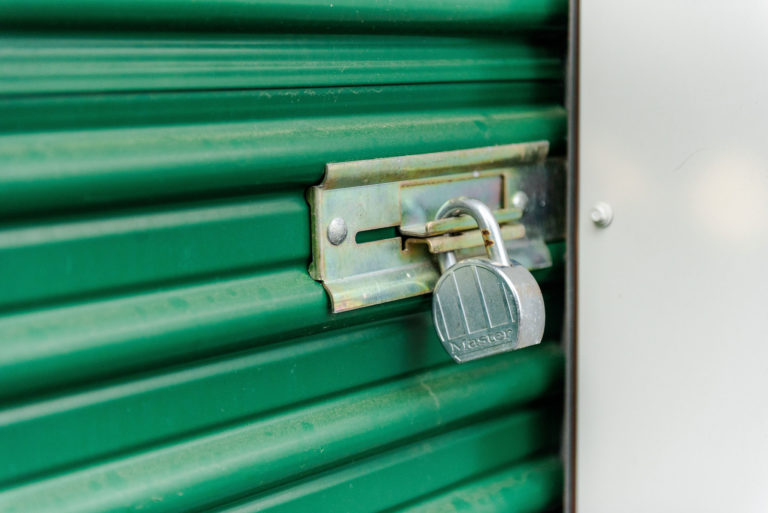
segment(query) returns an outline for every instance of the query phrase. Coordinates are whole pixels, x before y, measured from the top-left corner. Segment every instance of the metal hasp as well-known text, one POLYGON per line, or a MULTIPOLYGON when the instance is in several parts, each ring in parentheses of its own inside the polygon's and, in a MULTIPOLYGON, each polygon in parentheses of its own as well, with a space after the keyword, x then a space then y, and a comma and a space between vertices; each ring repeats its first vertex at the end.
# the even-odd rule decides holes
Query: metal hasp
POLYGON ((440 266, 443 273, 434 289, 433 308, 434 324, 443 347, 456 362, 460 363, 537 344, 542 340, 545 323, 545 305, 540 288, 528 269, 508 257, 499 225, 488 207, 481 201, 470 198, 455 198, 445 203, 438 211, 437 218, 462 214, 472 215, 481 231, 488 258, 473 258, 457 263, 452 252, 440 255, 440 266))
POLYGON ((330 296, 334 312, 346 311, 432 292, 440 274, 433 255, 453 251, 461 259, 484 254, 483 237, 470 215, 435 220, 438 209, 449 199, 462 196, 477 198, 493 211, 510 255, 530 269, 550 267, 552 263, 545 241, 563 239, 564 175, 562 160, 547 160, 549 145, 547 140, 454 151, 328 164, 323 182, 309 189, 307 198, 311 208, 312 256, 309 272, 314 279, 322 282, 330 296), (528 199, 523 209, 513 207, 513 195, 522 190, 528 199))

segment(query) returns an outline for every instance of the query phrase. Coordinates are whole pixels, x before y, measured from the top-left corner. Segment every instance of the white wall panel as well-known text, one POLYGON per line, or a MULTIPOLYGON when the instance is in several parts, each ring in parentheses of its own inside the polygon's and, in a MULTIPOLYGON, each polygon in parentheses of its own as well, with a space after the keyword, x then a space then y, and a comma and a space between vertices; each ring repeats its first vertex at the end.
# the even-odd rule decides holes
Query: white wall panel
POLYGON ((768 512, 768 4, 765 0, 714 1, 648 0, 640 1, 582 0, 580 36, 579 251, 576 505, 579 513, 622 512, 768 512), (588 215, 596 201, 606 201, 614 207, 615 219, 608 228, 595 228, 588 215))

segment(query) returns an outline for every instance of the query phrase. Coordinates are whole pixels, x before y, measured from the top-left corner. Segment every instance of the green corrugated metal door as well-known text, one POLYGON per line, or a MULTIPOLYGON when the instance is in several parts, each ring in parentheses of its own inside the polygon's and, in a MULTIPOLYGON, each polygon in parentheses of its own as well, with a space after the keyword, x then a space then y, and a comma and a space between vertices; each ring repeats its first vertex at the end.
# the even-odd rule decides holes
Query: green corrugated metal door
MULTIPOLYGON (((453 364, 433 334, 427 296, 332 316, 325 291, 307 273, 310 250, 309 213, 304 190, 321 180, 325 163, 547 139, 556 154, 563 153, 566 115, 562 105, 566 2, 557 0, 467 2, 423 1, 284 1, 0 0, 0 230, 0 512, 190 511, 539 511, 558 505, 562 483, 558 456, 563 356, 556 342, 460 366, 453 364)), ((561 269, 541 274, 549 311, 548 340, 559 339, 561 269)), ((556 258, 564 247, 551 240, 556 258)))

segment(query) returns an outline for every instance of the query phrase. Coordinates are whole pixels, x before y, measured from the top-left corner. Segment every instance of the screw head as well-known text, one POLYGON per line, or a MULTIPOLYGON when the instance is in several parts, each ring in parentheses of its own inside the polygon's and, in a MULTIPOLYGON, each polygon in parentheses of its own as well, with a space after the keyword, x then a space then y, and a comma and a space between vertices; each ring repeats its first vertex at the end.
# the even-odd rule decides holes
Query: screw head
POLYGON ((516 191, 512 197, 512 206, 519 209, 523 211, 525 210, 529 202, 529 198, 527 194, 523 191, 516 191))
POLYGON ((330 243, 334 245, 338 245, 342 243, 346 238, 347 234, 347 228, 346 223, 343 218, 338 218, 338 217, 331 220, 328 226, 327 231, 327 236, 330 243))
POLYGON ((593 207, 590 213, 590 218, 597 227, 604 228, 610 225, 613 219, 613 212, 612 208, 608 203, 602 202, 598 202, 593 207))

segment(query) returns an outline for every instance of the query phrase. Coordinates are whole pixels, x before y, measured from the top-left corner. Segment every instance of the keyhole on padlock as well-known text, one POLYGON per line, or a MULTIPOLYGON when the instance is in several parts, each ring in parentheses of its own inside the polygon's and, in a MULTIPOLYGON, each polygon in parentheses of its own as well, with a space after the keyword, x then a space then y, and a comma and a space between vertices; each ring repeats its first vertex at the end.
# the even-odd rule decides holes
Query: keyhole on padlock
POLYGON ((444 347, 454 360, 460 363, 540 343, 543 334, 545 317, 543 297, 536 281, 528 270, 508 257, 499 226, 490 209, 481 201, 470 198, 455 198, 447 202, 439 209, 436 219, 468 213, 475 219, 482 234, 488 259, 476 258, 457 262, 453 252, 439 254, 438 259, 442 274, 435 288, 433 298, 433 318, 438 335, 444 347))

